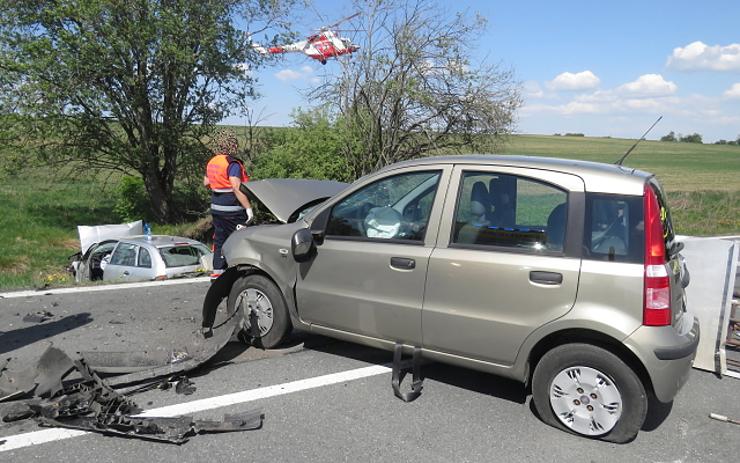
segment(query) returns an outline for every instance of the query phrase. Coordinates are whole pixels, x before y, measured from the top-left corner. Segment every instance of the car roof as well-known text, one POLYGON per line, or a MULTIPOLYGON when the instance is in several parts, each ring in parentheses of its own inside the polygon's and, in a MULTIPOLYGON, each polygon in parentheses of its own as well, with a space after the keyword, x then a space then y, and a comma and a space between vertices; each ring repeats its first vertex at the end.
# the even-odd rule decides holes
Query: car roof
POLYGON ((190 245, 201 245, 205 246, 204 244, 196 240, 178 236, 164 235, 152 235, 148 237, 145 235, 137 235, 139 236, 124 237, 118 241, 131 243, 139 245, 147 245, 153 247, 159 248, 176 245, 181 245, 185 244, 190 245))
POLYGON ((554 171, 568 173, 576 175, 583 179, 587 191, 591 192, 642 195, 644 190, 644 184, 653 174, 624 166, 587 161, 539 156, 512 155, 473 154, 471 155, 436 156, 400 162, 381 169, 379 173, 407 167, 444 164, 496 166, 517 167, 554 171))

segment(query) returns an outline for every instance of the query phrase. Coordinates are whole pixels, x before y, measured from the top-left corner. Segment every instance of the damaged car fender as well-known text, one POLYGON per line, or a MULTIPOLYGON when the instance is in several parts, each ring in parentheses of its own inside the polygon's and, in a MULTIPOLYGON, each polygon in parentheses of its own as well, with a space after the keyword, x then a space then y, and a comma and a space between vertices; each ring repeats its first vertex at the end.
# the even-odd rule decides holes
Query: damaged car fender
POLYGON ((287 306, 294 327, 308 327, 300 319, 297 309, 294 294, 297 273, 299 265, 291 255, 290 244, 292 236, 298 230, 307 228, 307 224, 302 220, 296 222, 278 225, 266 225, 247 227, 233 233, 225 242, 222 249, 223 254, 229 266, 229 270, 235 267, 239 277, 250 272, 262 273, 274 282, 282 294, 287 306))

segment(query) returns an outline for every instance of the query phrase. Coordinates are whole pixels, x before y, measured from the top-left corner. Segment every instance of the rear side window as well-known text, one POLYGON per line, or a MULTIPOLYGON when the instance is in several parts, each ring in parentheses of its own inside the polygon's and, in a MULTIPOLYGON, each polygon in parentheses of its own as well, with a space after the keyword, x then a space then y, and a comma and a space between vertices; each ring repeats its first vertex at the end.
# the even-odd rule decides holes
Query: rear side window
POLYGON ((642 263, 644 255, 644 239, 643 198, 639 196, 632 196, 593 194, 587 194, 586 204, 585 231, 584 237, 585 243, 585 257, 595 260, 600 260, 633 263, 642 263))
POLYGON ((138 262, 138 267, 147 268, 151 268, 152 266, 151 258, 150 254, 147 249, 141 247, 139 251, 138 262))
POLYGON ((159 249, 160 254, 167 268, 173 267, 192 266, 200 264, 200 257, 208 253, 208 249, 204 246, 196 245, 177 245, 175 246, 163 247, 159 249))
POLYGON ((566 234, 568 196, 566 192, 552 185, 528 178, 488 172, 464 172, 458 199, 452 240, 454 244, 505 247, 541 251, 562 252, 566 234))
POLYGON ((660 216, 664 234, 664 240, 666 248, 666 256, 670 255, 669 249, 670 250, 675 238, 670 211, 666 199, 665 194, 655 178, 653 178, 649 183, 650 187, 652 188, 656 195, 660 209, 660 216))

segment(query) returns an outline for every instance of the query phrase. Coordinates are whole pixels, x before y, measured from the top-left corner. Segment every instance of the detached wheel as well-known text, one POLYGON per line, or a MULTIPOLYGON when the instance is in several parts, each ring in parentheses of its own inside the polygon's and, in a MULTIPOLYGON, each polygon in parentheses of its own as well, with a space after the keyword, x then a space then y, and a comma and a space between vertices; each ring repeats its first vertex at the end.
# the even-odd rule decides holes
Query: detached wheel
POLYGON ((228 310, 230 314, 241 307, 243 318, 242 330, 238 335, 240 341, 269 349, 277 346, 287 335, 291 326, 288 311, 279 288, 269 279, 261 275, 254 274, 245 276, 237 280, 231 290, 228 300, 228 310), (254 321, 256 326, 252 326, 254 321))
POLYGON ((533 401, 542 420, 552 426, 582 436, 618 443, 625 443, 635 438, 645 419, 648 406, 648 399, 642 382, 633 370, 617 356, 607 350, 588 344, 566 344, 555 348, 545 354, 535 368, 532 384, 533 401))

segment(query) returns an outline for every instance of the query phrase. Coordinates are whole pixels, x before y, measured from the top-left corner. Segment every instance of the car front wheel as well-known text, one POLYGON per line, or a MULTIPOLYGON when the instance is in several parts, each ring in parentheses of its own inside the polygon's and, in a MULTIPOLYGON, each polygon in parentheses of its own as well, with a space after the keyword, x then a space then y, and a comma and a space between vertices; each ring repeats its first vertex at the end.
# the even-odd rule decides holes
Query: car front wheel
POLYGON ((648 406, 648 399, 642 382, 632 369, 616 355, 605 349, 588 344, 567 344, 553 348, 542 357, 535 369, 532 382, 533 400, 538 413, 545 423, 581 436, 596 438, 611 442, 624 443, 635 438, 645 419, 648 406))
POLYGON ((278 345, 287 335, 291 325, 287 308, 279 288, 270 280, 263 275, 251 274, 240 278, 233 285, 228 300, 228 312, 233 313, 236 309, 241 309, 243 317, 242 329, 238 336, 243 342, 267 348, 272 348, 278 345))

